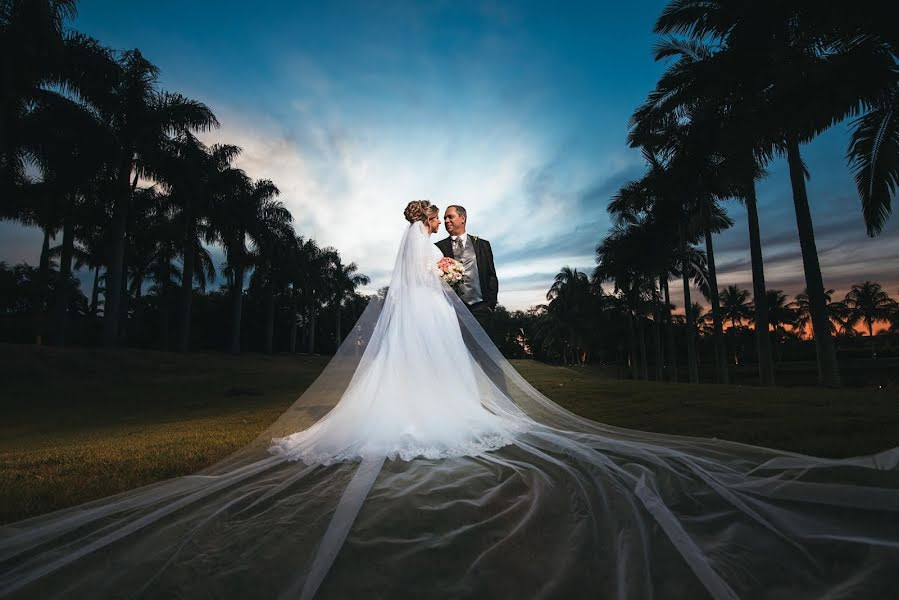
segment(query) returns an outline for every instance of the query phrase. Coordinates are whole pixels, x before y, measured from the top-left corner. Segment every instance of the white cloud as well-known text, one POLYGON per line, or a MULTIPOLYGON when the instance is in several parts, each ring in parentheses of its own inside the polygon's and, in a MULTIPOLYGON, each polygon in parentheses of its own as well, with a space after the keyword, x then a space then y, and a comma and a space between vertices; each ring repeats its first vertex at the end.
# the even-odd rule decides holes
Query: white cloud
MULTIPOLYGON (((345 126, 338 127, 298 116, 300 135, 283 130, 277 123, 253 116, 253 122, 226 109, 217 108, 223 128, 202 137, 206 143, 232 143, 244 149, 235 163, 255 179, 269 178, 281 189, 281 199, 294 215, 297 233, 315 238, 321 245, 335 246, 347 260, 356 262, 362 272, 390 273, 401 233, 406 224, 401 215, 407 200, 426 197, 443 208, 452 203, 464 204, 472 217, 471 231, 492 240, 494 244, 527 244, 527 235, 535 235, 521 224, 538 221, 555 223, 564 210, 556 198, 547 198, 535 207, 516 200, 523 197, 522 176, 539 162, 538 148, 525 132, 498 126, 492 131, 482 131, 477 140, 436 126, 432 128, 411 127, 400 141, 383 139, 345 126)), ((498 266, 502 277, 511 277, 541 269, 557 270, 556 260, 498 266)), ((514 296, 503 294, 500 301, 518 309, 519 290, 514 296)), ((372 282, 370 290, 388 283, 385 276, 372 282)))

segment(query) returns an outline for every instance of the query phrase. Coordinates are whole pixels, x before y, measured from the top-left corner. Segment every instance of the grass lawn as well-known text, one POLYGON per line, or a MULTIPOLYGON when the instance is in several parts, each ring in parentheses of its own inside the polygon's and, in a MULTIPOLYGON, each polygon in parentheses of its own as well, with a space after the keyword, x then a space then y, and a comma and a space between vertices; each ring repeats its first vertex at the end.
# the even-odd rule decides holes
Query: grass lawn
MULTIPOLYGON (((134 350, 58 349, 0 344, 0 405, 4 414, 0 427, 0 522, 9 522, 202 469, 252 440, 301 394, 328 362, 328 357, 297 355, 264 355, 179 354, 134 350)), ((823 456, 840 457, 877 452, 899 444, 899 390, 856 388, 837 390, 797 387, 767 389, 753 386, 679 385, 615 380, 594 370, 554 367, 530 361, 514 361, 515 367, 536 387, 559 404, 587 418, 622 427, 686 435, 722 438, 823 456)))

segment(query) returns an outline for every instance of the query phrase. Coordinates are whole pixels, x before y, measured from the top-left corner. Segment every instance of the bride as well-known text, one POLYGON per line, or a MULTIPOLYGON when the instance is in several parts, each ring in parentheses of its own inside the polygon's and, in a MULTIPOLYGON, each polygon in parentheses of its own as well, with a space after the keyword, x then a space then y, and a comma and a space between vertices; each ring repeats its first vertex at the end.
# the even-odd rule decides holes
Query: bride
POLYGON ((492 386, 479 390, 475 375, 478 365, 466 348, 453 305, 447 298, 456 295, 441 278, 436 263, 444 256, 428 238, 439 229, 439 208, 427 201, 409 202, 404 214, 410 224, 403 237, 388 292, 372 337, 379 344, 368 344, 361 364, 336 407, 309 429, 273 441, 272 453, 290 459, 322 464, 373 457, 399 458, 407 461, 417 457, 440 458, 477 454, 511 444, 515 432, 522 429, 521 414, 505 414, 498 406, 499 390, 492 386))
POLYGON ((190 597, 581 598, 881 598, 894 596, 899 562, 899 447, 873 456, 834 460, 728 442, 625 430, 586 420, 559 407, 527 383, 502 356, 455 293, 434 272, 440 255, 428 238, 437 229, 436 208, 417 200, 404 211, 407 221, 388 292, 383 301, 373 300, 321 375, 287 411, 253 443, 202 472, 0 528, 0 597, 190 597))

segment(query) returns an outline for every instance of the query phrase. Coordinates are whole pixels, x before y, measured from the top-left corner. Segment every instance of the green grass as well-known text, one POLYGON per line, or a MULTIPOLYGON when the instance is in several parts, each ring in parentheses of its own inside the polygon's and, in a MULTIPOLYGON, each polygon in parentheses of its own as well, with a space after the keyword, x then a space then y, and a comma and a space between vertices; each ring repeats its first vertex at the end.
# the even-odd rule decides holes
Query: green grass
MULTIPOLYGON (((252 440, 303 392, 328 361, 328 357, 203 354, 184 355, 133 350, 52 349, 0 344, 0 376, 4 383, 0 403, 4 416, 0 425, 0 522, 9 522, 202 469, 252 440)), ((695 436, 714 437, 832 457, 872 453, 895 446, 899 441, 899 396, 896 390, 792 388, 767 389, 748 386, 678 385, 614 380, 590 369, 570 369, 517 360, 514 366, 536 387, 559 404, 587 418, 622 427, 695 436)))

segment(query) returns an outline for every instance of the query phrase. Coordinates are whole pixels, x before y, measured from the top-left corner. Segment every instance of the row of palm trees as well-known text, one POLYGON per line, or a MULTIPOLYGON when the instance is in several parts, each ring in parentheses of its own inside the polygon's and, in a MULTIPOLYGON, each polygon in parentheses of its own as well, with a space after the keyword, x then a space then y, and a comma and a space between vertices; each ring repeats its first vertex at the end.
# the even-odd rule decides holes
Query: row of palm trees
MULTIPOLYGON (((876 356, 874 327, 879 323, 888 325, 890 332, 899 329, 899 303, 890 297, 878 282, 866 281, 851 287, 842 300, 834 300, 834 289, 825 290, 830 335, 850 337, 857 335, 860 329, 868 334, 871 358, 876 356)), ((768 309, 769 326, 774 335, 774 343, 788 335, 803 337, 812 335, 812 320, 810 300, 806 291, 797 294, 792 302, 782 290, 770 289, 765 292, 768 309)), ((722 316, 729 326, 729 332, 733 335, 742 328, 755 325, 754 320, 755 309, 749 291, 732 284, 720 292, 722 316)), ((705 316, 703 325, 708 327, 710 314, 705 316)), ((696 314, 702 315, 702 308, 695 307, 696 314)))
MULTIPOLYGON (((714 357, 715 320, 712 313, 697 302, 692 303, 693 325, 688 324, 686 314, 675 313, 671 301, 653 285, 618 287, 611 295, 602 290, 603 272, 598 268, 592 276, 565 266, 557 275, 546 297, 548 303, 536 307, 527 314, 512 313, 531 355, 569 365, 582 365, 588 362, 617 362, 628 366, 633 379, 650 379, 650 368, 654 380, 678 381, 678 369, 691 338, 703 340, 711 343, 714 357)), ((871 357, 876 357, 875 325, 886 325, 881 331, 892 339, 899 333, 899 304, 876 282, 867 281, 852 286, 842 300, 834 300, 834 290, 826 290, 829 329, 832 335, 849 341, 866 333, 871 357)), ((758 338, 757 303, 749 290, 730 285, 719 291, 721 318, 725 328, 726 368, 746 363, 750 345, 757 352, 757 343, 745 344, 745 337, 758 338)), ((768 320, 764 338, 770 342, 775 362, 779 361, 784 342, 812 337, 811 306, 807 292, 798 293, 792 302, 782 290, 767 289, 765 299, 768 320)), ((700 282, 707 280, 706 268, 700 261, 693 265, 700 282)), ((707 300, 711 294, 707 288, 703 288, 707 300)))
POLYGON ((295 235, 290 213, 278 199, 279 190, 271 180, 254 180, 233 163, 242 150, 229 144, 206 145, 196 136, 220 125, 207 105, 159 88, 159 70, 136 49, 116 51, 64 26, 76 13, 76 0, 1 0, 0 11, 0 218, 38 227, 44 234, 32 303, 35 342, 39 343, 47 330, 53 343, 64 345, 73 295, 77 292, 72 275, 75 269, 88 268, 93 274, 89 314, 102 320, 102 344, 113 347, 123 341, 122 329, 130 319, 140 321, 143 293, 160 297, 161 335, 167 346, 170 311, 176 319, 175 349, 190 349, 191 305, 197 289, 203 290, 218 277, 209 247, 220 244, 226 258, 221 270, 226 280, 230 305, 229 350, 237 353, 241 347, 241 316, 246 282, 271 309, 267 318, 266 349, 270 351, 276 298, 296 308, 295 320, 306 324, 308 348, 315 348, 315 316, 325 304, 336 306, 335 336, 341 338, 340 308, 367 279, 354 264, 344 265, 336 251, 295 235), (61 243, 50 246, 61 233, 61 243))
MULTIPOLYGON (((774 156, 787 157, 805 278, 808 315, 816 350, 820 382, 834 387, 841 382, 806 186, 809 175, 801 156, 801 147, 830 127, 851 117, 852 136, 846 153, 857 184, 865 226, 872 237, 879 234, 888 218, 899 177, 899 71, 896 67, 899 43, 888 3, 872 1, 839 5, 801 0, 786 3, 773 0, 745 3, 722 0, 672 0, 664 9, 654 28, 662 37, 655 48, 656 60, 667 60, 669 65, 644 103, 637 108, 630 122, 629 145, 641 149, 646 161, 646 175, 621 187, 608 206, 615 228, 597 245, 595 278, 610 282, 628 299, 643 294, 668 299, 668 280, 676 277, 682 280, 687 327, 687 362, 690 382, 699 381, 694 338, 697 318, 691 296, 691 282, 709 296, 717 382, 729 382, 721 300, 718 289, 713 236, 733 224, 721 205, 735 199, 747 210, 760 381, 768 386, 774 383, 773 359, 768 334, 771 318, 764 272, 756 187, 774 156)), ((670 313, 663 308, 659 318, 670 321, 670 313)))

